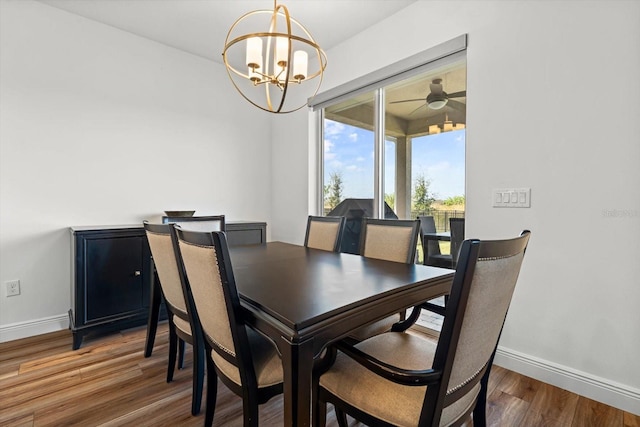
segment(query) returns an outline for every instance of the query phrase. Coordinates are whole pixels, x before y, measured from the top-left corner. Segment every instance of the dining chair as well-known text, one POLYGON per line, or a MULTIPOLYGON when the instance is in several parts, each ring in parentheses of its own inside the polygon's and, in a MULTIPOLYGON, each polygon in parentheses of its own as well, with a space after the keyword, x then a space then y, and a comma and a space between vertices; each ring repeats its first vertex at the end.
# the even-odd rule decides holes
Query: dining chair
POLYGON ((340 427, 346 426, 345 412, 367 425, 402 426, 427 426, 460 425, 473 414, 473 425, 477 427, 486 425, 486 396, 489 373, 531 233, 525 229, 520 236, 512 239, 487 241, 467 240, 463 242, 441 333, 436 343, 424 335, 406 332, 387 332, 368 339, 354 346, 341 342, 331 349, 329 357, 334 357, 334 363, 326 372, 314 374, 314 425, 324 425, 326 421, 326 403, 333 403, 340 427))
POLYGON ((342 237, 346 219, 344 216, 309 216, 305 235, 304 246, 311 248, 319 249, 327 251, 339 252, 341 247, 342 237))
MULTIPOLYGON (((190 217, 178 216, 162 216, 162 224, 176 224, 186 229, 202 231, 226 231, 225 215, 216 215, 214 216, 194 216, 190 217)), ((150 357, 152 353, 159 316, 161 301, 155 294, 155 286, 151 293, 151 301, 149 311, 150 312, 147 329, 147 339, 145 345, 145 357, 150 357)), ((179 343, 180 348, 178 364, 181 368, 184 354, 184 342, 180 338, 179 343)))
POLYGON ((169 224, 154 224, 144 221, 144 226, 160 286, 167 310, 169 329, 169 356, 167 374, 167 382, 172 382, 176 363, 176 353, 178 353, 178 368, 182 369, 184 361, 184 343, 187 342, 193 346, 193 371, 192 414, 196 415, 200 412, 204 379, 204 344, 201 333, 199 333, 199 322, 194 318, 196 314, 189 309, 187 299, 191 297, 184 293, 182 283, 183 272, 177 258, 174 243, 171 236, 173 226, 169 224))
MULTIPOLYGON (((451 265, 445 267, 455 269, 457 264, 458 257, 461 245, 464 239, 465 229, 465 218, 449 218, 450 228, 450 259, 451 265)), ((425 303, 422 308, 440 315, 444 316, 446 312, 446 306, 448 302, 449 295, 444 295, 443 297, 425 303)))
POLYGON ((423 238, 426 233, 436 233, 437 231, 434 218, 433 216, 418 216, 418 220, 420 221, 420 240, 423 251, 423 264, 433 266, 445 268, 451 268, 451 254, 442 254, 440 248, 438 240, 427 239, 423 238))
MULTIPOLYGON (((360 252, 363 257, 410 264, 414 262, 418 236, 419 221, 413 220, 379 219, 363 218, 360 245, 360 252)), ((352 342, 363 340, 370 337, 390 330, 393 325, 404 319, 404 313, 398 313, 382 319, 374 323, 361 328, 351 333, 346 339, 352 342)))
POLYGON ((194 311, 198 314, 207 354, 207 390, 205 420, 205 426, 212 426, 215 410, 218 377, 233 392, 243 399, 244 426, 257 426, 259 418, 258 405, 283 392, 283 373, 282 362, 274 344, 262 335, 251 328, 244 321, 225 234, 221 232, 201 232, 185 230, 175 227, 179 255, 186 274, 183 285, 193 297, 194 311))
POLYGON ((179 225, 181 228, 196 231, 203 231, 207 232, 214 231, 226 231, 225 215, 213 215, 211 216, 197 216, 187 217, 165 216, 162 217, 162 222, 165 224, 171 223, 179 225))

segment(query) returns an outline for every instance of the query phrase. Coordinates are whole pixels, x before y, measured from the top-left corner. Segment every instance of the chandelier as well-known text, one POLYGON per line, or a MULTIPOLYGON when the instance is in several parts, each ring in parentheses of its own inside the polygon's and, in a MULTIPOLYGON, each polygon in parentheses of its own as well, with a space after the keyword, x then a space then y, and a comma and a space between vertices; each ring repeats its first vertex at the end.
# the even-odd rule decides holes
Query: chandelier
POLYGON ((235 88, 249 102, 260 109, 274 113, 289 113, 300 109, 306 105, 308 98, 312 98, 318 92, 327 62, 326 55, 307 30, 300 23, 290 16, 288 9, 274 0, 274 10, 254 10, 240 17, 229 29, 222 55, 227 72, 235 88), (265 27, 267 31, 257 32, 247 30, 265 27), (310 73, 309 69, 310 64, 314 67, 310 73), (289 90, 295 86, 298 90, 289 90))

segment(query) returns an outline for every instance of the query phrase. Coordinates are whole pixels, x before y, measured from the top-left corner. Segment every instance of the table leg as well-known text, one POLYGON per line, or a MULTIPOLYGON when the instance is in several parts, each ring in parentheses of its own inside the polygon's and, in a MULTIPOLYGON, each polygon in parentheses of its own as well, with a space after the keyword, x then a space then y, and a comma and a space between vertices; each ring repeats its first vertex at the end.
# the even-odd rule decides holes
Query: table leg
POLYGON ((289 343, 281 349, 284 377, 284 425, 289 426, 309 426, 311 421, 311 394, 313 362, 313 340, 308 340, 301 343, 289 343))
POLYGON ((161 303, 161 290, 157 275, 154 270, 154 280, 153 280, 150 292, 150 303, 145 348, 144 357, 150 357, 153 349, 158 322, 161 303))

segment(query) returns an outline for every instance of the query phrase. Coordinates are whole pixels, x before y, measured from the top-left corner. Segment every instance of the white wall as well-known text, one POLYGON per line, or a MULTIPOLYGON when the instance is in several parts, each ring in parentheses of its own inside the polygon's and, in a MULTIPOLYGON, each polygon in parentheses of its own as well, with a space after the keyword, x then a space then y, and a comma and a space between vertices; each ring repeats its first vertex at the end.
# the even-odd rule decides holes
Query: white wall
POLYGON ((235 93, 221 65, 39 3, 2 0, 0 6, 0 256, 0 341, 67 327, 66 313, 70 307, 70 226, 139 223, 144 219, 158 220, 164 210, 195 209, 197 214, 226 214, 229 220, 257 220, 270 222, 271 177, 270 116, 254 108, 235 93), (5 280, 20 279, 23 295, 5 298, 5 280))
MULTIPOLYGON (((534 233, 501 342, 498 362, 515 370, 640 414, 640 372, 635 365, 640 353, 640 263, 640 203, 639 136, 640 132, 640 2, 607 0, 590 2, 420 1, 328 52, 329 64, 322 90, 334 87, 459 35, 469 33, 467 136, 467 236, 485 238, 506 237, 529 227, 534 233), (531 209, 495 209, 490 207, 490 189, 507 186, 532 187, 531 209)), ((225 213, 231 219, 266 220, 274 240, 301 242, 308 208, 309 169, 308 116, 305 111, 274 117, 250 107, 224 81, 227 77, 220 65, 31 1, 1 1, 0 8, 0 341, 52 327, 63 328, 69 304, 69 225, 133 223, 158 216, 166 209, 194 208, 201 214, 225 213), (4 281, 21 279, 22 296, 4 298, 4 281)))
MULTIPOLYGON (((419 1, 328 52, 329 62, 323 91, 465 33, 469 35, 468 59, 467 154, 467 236, 482 238, 510 237, 529 227, 533 234, 500 345, 497 363, 640 415, 640 369, 636 368, 640 352, 640 238, 640 143, 640 1, 517 1, 419 1), (499 209, 491 207, 491 188, 532 187, 531 209, 499 209)), ((278 211, 272 221, 275 239, 300 239, 284 232, 287 224, 298 224, 307 211, 301 200, 307 192, 296 183, 294 193, 288 191, 290 184, 309 180, 304 168, 285 169, 286 165, 304 165, 308 158, 307 129, 299 127, 300 116, 293 116, 274 123, 274 151, 274 200, 297 199, 294 209, 278 211)))

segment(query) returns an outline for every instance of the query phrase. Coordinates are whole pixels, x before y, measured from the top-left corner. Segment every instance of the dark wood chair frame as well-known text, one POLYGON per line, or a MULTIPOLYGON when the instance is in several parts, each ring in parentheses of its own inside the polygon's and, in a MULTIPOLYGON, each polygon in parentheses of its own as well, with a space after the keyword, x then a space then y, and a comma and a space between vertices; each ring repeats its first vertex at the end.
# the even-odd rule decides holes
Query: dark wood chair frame
MULTIPOLYGON (((192 309, 192 296, 186 292, 183 284, 185 277, 178 255, 174 227, 169 224, 152 224, 144 221, 144 230, 154 233, 166 235, 171 237, 179 275, 187 309, 186 315, 181 310, 174 306, 163 296, 168 317, 169 331, 169 355, 167 375, 167 382, 172 382, 176 363, 176 353, 178 357, 178 368, 182 370, 184 361, 185 341, 193 346, 193 369, 192 416, 200 413, 203 390, 205 348, 199 321, 196 314, 192 309), (175 315, 190 324, 192 335, 186 334, 174 325, 173 320, 175 315)), ((157 273, 155 280, 159 280, 157 273)))
POLYGON ((312 222, 320 222, 339 223, 339 227, 336 240, 333 248, 333 252, 339 252, 341 247, 343 233, 346 222, 346 218, 343 216, 309 216, 308 218, 305 236, 304 246, 307 246, 309 237, 310 230, 312 222))
POLYGON ((362 225, 359 246, 359 253, 363 255, 364 246, 366 241, 367 229, 367 225, 375 225, 399 227, 404 227, 413 228, 412 233, 409 252, 405 263, 409 264, 414 263, 418 238, 418 233, 420 226, 419 220, 380 219, 366 218, 362 218, 362 225))
MULTIPOLYGON (((244 324, 242 310, 231 263, 225 234, 221 232, 198 232, 183 230, 175 226, 176 238, 191 244, 215 248, 224 294, 225 302, 230 312, 229 321, 237 357, 233 357, 212 344, 211 339, 200 329, 206 350, 207 372, 207 393, 205 419, 205 426, 211 426, 213 422, 217 395, 217 378, 219 377, 226 386, 243 400, 243 414, 245 426, 258 426, 258 405, 265 403, 273 397, 283 393, 283 383, 261 388, 258 387, 246 329, 249 325, 244 324), (238 368, 242 385, 238 385, 217 368, 210 355, 213 350, 224 359, 238 368)), ((187 292, 191 295, 190 283, 186 280, 182 283, 187 292)), ((193 299, 191 297, 190 308, 197 312, 193 299)), ((181 268, 185 269, 180 255, 181 268)))
POLYGON ((451 217, 453 218, 449 218, 449 227, 451 236, 450 241, 450 252, 452 259, 452 268, 456 268, 458 257, 459 251, 463 241, 464 241, 465 229, 465 218, 451 217))
POLYGON ((459 399, 479 383, 481 388, 475 404, 454 422, 454 426, 461 426, 473 412, 474 427, 486 427, 486 400, 489 375, 501 333, 499 335, 490 358, 476 377, 457 390, 447 396, 447 388, 454 360, 475 269, 478 258, 493 258, 525 252, 530 234, 529 230, 524 230, 519 237, 507 240, 482 242, 475 239, 464 241, 461 248, 457 269, 453 281, 445 318, 431 369, 420 371, 402 370, 381 361, 363 352, 343 341, 330 348, 330 354, 325 364, 314 373, 313 385, 314 389, 314 425, 318 426, 326 424, 326 403, 333 403, 340 427, 347 427, 346 412, 366 425, 391 427, 391 425, 348 404, 319 386, 319 376, 335 358, 338 349, 370 370, 386 379, 403 385, 428 386, 419 422, 419 426, 438 426, 443 409, 459 399))
POLYGON ((439 244, 437 240, 425 241, 424 238, 424 234, 428 232, 436 232, 435 223, 433 216, 418 216, 417 219, 420 223, 420 240, 423 251, 423 264, 443 268, 451 268, 451 258, 449 254, 440 254, 439 244), (433 230, 427 229, 427 221, 433 221, 433 230), (433 243, 433 247, 437 248, 437 252, 433 251, 429 251, 429 243, 433 243))
MULTIPOLYGON (((153 286, 150 293, 150 298, 149 317, 147 327, 147 334, 145 346, 144 357, 150 357, 152 353, 159 319, 160 306, 162 305, 162 296, 154 291, 160 287, 153 286)), ((220 231, 226 231, 225 215, 216 215, 212 216, 198 216, 188 217, 166 216, 162 216, 162 223, 165 224, 196 221, 220 221, 220 231)), ((184 354, 184 343, 182 340, 179 342, 180 350, 178 363, 180 368, 182 367, 184 354)), ((157 274, 153 280, 157 281, 157 274)))

